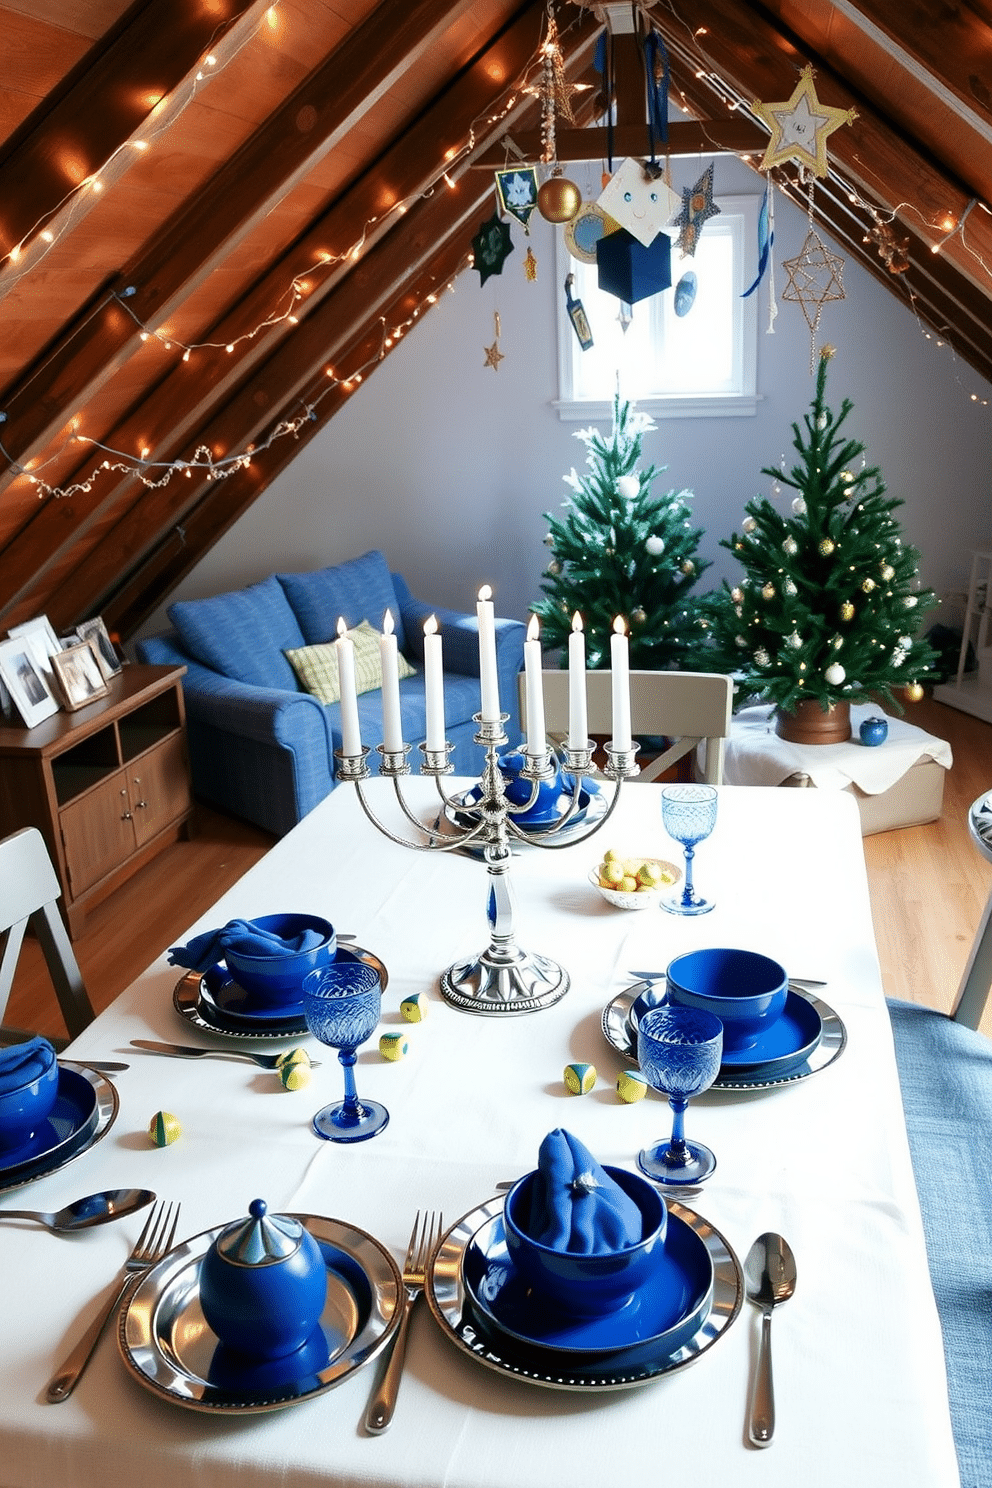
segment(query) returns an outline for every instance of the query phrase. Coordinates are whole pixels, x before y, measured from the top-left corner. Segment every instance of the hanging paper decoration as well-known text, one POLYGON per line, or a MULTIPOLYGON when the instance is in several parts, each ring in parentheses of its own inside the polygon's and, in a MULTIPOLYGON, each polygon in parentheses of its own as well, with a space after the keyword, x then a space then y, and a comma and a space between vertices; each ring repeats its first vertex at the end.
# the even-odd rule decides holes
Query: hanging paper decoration
POLYGON ((501 323, 498 311, 494 311, 494 327, 495 339, 491 346, 484 348, 485 354, 484 366, 498 371, 500 362, 504 359, 504 355, 499 348, 499 341, 501 333, 501 323))
POLYGON ((747 298, 756 291, 767 269, 774 240, 774 234, 771 222, 773 207, 771 199, 772 187, 770 177, 766 184, 766 190, 759 213, 758 228, 758 268, 756 277, 750 287, 742 293, 742 298, 747 298))
POLYGON ((524 271, 525 277, 528 282, 533 282, 537 280, 538 263, 537 259, 529 245, 528 247, 524 262, 524 271))
POLYGON ((752 109, 771 129, 771 137, 759 168, 764 172, 790 160, 822 177, 828 173, 826 139, 842 125, 852 123, 857 117, 856 110, 834 108, 820 102, 815 91, 812 66, 807 65, 791 98, 787 101, 768 104, 756 101, 752 109))
POLYGON ((674 298, 674 307, 676 315, 681 318, 688 314, 695 300, 698 286, 697 275, 691 270, 683 274, 675 287, 674 298))
POLYGON ((782 299, 800 303, 811 334, 811 372, 815 367, 815 345, 823 306, 826 302, 845 298, 843 286, 843 259, 827 249, 811 224, 799 256, 782 261, 788 275, 788 286, 782 293, 782 299))
POLYGON ((474 264, 480 275, 480 288, 491 275, 501 274, 504 260, 514 250, 509 227, 496 213, 481 225, 472 241, 474 264))
POLYGON ((496 171, 495 176, 497 196, 501 212, 513 216, 527 229, 530 216, 537 205, 538 185, 536 168, 522 167, 510 170, 496 171))
POLYGON ((600 289, 631 305, 671 286, 671 238, 665 233, 660 231, 648 247, 622 227, 618 232, 602 237, 597 244, 598 283, 600 289))
POLYGON ((678 246, 682 256, 694 256, 698 242, 699 235, 706 221, 721 212, 713 199, 714 166, 712 162, 691 188, 682 188, 682 209, 672 225, 679 227, 678 246))
POLYGON ((607 215, 598 204, 586 202, 582 204, 574 217, 564 227, 563 238, 570 254, 581 262, 593 265, 596 261, 596 244, 603 235, 618 230, 619 224, 607 215))
POLYGON ((679 197, 660 176, 655 176, 648 164, 629 156, 622 162, 597 200, 599 208, 646 247, 650 246, 678 208, 679 197))
POLYGON ((573 297, 572 290, 574 283, 574 275, 569 273, 564 282, 567 312, 578 340, 583 351, 587 350, 594 344, 591 329, 581 301, 573 297))

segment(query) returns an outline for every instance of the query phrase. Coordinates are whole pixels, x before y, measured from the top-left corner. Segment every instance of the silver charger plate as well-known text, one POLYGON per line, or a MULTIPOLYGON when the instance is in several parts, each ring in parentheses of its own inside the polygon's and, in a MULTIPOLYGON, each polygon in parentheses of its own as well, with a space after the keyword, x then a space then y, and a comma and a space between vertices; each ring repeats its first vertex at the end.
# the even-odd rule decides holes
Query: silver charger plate
POLYGON ((502 1194, 471 1210, 448 1231, 433 1258, 426 1277, 425 1296, 432 1314, 444 1333, 461 1352, 492 1371, 547 1388, 581 1392, 597 1392, 637 1387, 692 1364, 722 1337, 740 1312, 745 1291, 740 1263, 723 1235, 693 1210, 666 1198, 671 1212, 687 1224, 704 1243, 714 1266, 713 1308, 694 1336, 674 1353, 664 1353, 626 1366, 614 1363, 602 1369, 585 1370, 573 1356, 551 1363, 546 1352, 535 1348, 532 1357, 524 1346, 515 1347, 509 1338, 505 1344, 482 1326, 474 1311, 462 1279, 461 1268, 465 1250, 480 1227, 502 1211, 504 1200, 502 1194))
POLYGON ((195 1411, 218 1413, 271 1412, 324 1393, 365 1365, 387 1346, 399 1324, 402 1277, 390 1253, 371 1235, 344 1222, 317 1216, 294 1214, 319 1244, 327 1267, 327 1296, 320 1326, 327 1348, 327 1361, 316 1365, 306 1356, 307 1345, 288 1361, 273 1360, 253 1367, 239 1360, 239 1367, 221 1367, 222 1347, 204 1319, 199 1300, 199 1271, 204 1256, 224 1224, 200 1233, 175 1248, 142 1278, 118 1320, 118 1344, 124 1363, 139 1382, 161 1398, 195 1411))
POLYGON ((18 1170, 0 1181, 0 1193, 11 1192, 29 1183, 57 1172, 88 1151, 105 1136, 117 1118, 119 1107, 119 1096, 113 1084, 97 1071, 82 1063, 61 1059, 57 1063, 72 1070, 91 1085, 95 1099, 95 1110, 83 1125, 82 1130, 68 1134, 57 1146, 42 1154, 29 1164, 19 1165, 18 1170))
MULTIPOLYGON (((842 1053, 847 1041, 847 1031, 839 1016, 823 999, 790 983, 791 990, 812 1004, 821 1018, 822 1030, 820 1041, 803 1064, 774 1074, 762 1075, 760 1069, 745 1077, 719 1076, 711 1088, 718 1090, 754 1091, 773 1088, 808 1078, 833 1063, 842 1053)), ((608 1003, 602 1014, 601 1024, 605 1039, 617 1052, 636 1063, 637 1057, 629 1020, 630 1007, 648 984, 638 982, 622 991, 608 1003)))
MULTIPOLYGON (((228 1027, 203 1015, 201 996, 204 973, 190 970, 182 976, 174 988, 173 997, 174 1008, 185 1021, 205 1032, 225 1038, 274 1041, 280 1039, 298 1038, 309 1033, 304 1019, 285 1023, 276 1029, 261 1022, 257 1030, 243 1025, 246 1021, 240 1018, 238 1027, 228 1027)), ((346 949, 360 960, 370 965, 379 973, 382 991, 388 986, 388 972, 384 963, 374 953, 350 942, 346 949)))

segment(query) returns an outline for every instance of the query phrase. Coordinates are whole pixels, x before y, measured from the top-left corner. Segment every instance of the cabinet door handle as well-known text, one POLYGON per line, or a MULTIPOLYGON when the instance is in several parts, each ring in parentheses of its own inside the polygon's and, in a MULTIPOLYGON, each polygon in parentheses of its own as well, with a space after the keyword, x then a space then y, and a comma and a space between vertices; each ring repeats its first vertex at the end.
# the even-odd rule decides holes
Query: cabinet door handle
MULTIPOLYGON (((135 809, 142 809, 147 808, 147 800, 141 799, 135 803, 135 809)), ((133 777, 133 783, 138 791, 140 792, 141 788, 141 782, 139 777, 133 777)))
POLYGON ((121 817, 122 820, 132 820, 132 813, 128 811, 123 813, 121 817))

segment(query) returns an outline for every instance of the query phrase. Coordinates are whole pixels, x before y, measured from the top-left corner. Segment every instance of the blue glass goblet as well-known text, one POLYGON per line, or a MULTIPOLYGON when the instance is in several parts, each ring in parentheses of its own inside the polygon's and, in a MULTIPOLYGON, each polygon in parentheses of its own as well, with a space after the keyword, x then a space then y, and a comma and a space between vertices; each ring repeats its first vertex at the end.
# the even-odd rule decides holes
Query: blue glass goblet
POLYGON ((715 826, 717 807, 717 790, 709 785, 681 784, 665 786, 662 791, 662 820, 668 835, 683 845, 685 864, 685 872, 682 892, 661 900, 661 907, 671 913, 683 915, 697 915, 713 910, 714 903, 696 894, 692 872, 695 844, 709 836, 715 826))
POLYGON ((710 1088, 718 1074, 722 1055, 723 1027, 721 1020, 705 1010, 678 1006, 653 1008, 640 1018, 636 1034, 639 1066, 651 1086, 667 1096, 674 1115, 670 1141, 640 1150, 637 1164, 646 1175, 666 1185, 691 1185, 700 1183, 714 1171, 717 1161, 712 1151, 701 1143, 684 1140, 684 1114, 690 1099, 710 1088))
POLYGON ((338 1142, 364 1141, 382 1131, 389 1121, 389 1111, 379 1102, 358 1100, 353 1070, 359 1046, 371 1036, 379 1022, 381 1006, 381 984, 379 974, 373 967, 361 962, 338 962, 310 973, 303 981, 303 1010, 308 1029, 323 1044, 336 1048, 344 1073, 345 1096, 343 1101, 325 1106, 312 1119, 313 1130, 321 1137, 338 1142))

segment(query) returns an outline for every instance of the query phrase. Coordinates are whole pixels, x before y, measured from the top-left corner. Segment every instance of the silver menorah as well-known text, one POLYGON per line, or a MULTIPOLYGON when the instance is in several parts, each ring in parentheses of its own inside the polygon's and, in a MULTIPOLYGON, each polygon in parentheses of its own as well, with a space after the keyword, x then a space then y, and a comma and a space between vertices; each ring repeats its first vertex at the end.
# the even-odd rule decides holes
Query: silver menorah
POLYGON ((570 829, 578 813, 581 776, 591 769, 595 744, 589 739, 582 748, 562 746, 560 760, 575 779, 569 805, 557 822, 537 830, 520 821, 536 802, 542 782, 554 780, 557 771, 551 746, 535 753, 525 749, 520 777, 530 782, 529 799, 517 802, 509 800, 498 753, 509 741, 503 727, 510 715, 500 713, 498 721, 484 719, 481 713, 473 716, 478 729, 474 740, 487 751, 475 801, 446 794, 441 778, 454 772, 449 758, 453 747, 447 740, 441 750, 419 745, 424 757, 419 773, 435 778, 442 809, 435 824, 424 824, 409 807, 399 782, 411 772, 408 743, 396 750, 375 746, 381 757, 379 775, 391 779, 402 811, 419 835, 414 839, 395 834, 372 810, 362 784, 371 777, 368 746, 353 754, 336 751, 339 781, 354 784, 365 815, 381 833, 399 845, 425 851, 451 851, 480 847, 488 873, 487 914, 490 932, 489 945, 476 956, 452 964, 440 975, 440 992, 448 1003, 463 1011, 486 1015, 517 1015, 552 1006, 566 994, 570 985, 569 972, 549 957, 522 949, 514 940, 514 904, 510 874, 513 839, 545 851, 588 840, 603 826, 615 810, 623 782, 640 772, 635 758, 638 747, 617 748, 612 741, 605 745, 607 760, 602 773, 613 782, 613 794, 604 811, 580 834, 570 829))

